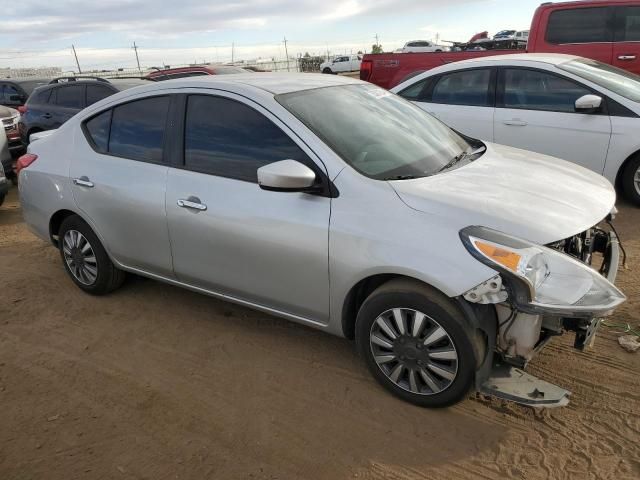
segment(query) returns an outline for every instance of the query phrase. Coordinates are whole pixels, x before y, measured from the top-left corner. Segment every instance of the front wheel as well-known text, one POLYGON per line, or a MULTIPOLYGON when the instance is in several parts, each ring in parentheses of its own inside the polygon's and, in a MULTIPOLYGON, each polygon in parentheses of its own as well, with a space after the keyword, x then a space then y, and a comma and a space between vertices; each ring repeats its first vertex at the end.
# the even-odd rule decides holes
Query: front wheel
POLYGON ((358 314, 356 322, 356 340, 359 352, 364 358, 370 371, 379 383, 393 394, 413 404, 424 407, 445 407, 458 402, 468 393, 473 383, 476 361, 470 332, 464 326, 461 314, 450 299, 431 288, 412 281, 394 280, 378 288, 366 299, 358 314))
POLYGON ((322 73, 325 74, 331 74, 333 73, 330 68, 327 67, 323 69, 322 73))
POLYGON ((65 269, 75 284, 87 293, 98 295, 109 293, 119 287, 124 281, 125 273, 115 267, 98 238, 87 223, 78 216, 72 215, 64 220, 60 228, 58 240, 59 248, 65 269))
POLYGON ((622 173, 622 187, 625 198, 636 205, 640 206, 640 154, 627 163, 622 173))

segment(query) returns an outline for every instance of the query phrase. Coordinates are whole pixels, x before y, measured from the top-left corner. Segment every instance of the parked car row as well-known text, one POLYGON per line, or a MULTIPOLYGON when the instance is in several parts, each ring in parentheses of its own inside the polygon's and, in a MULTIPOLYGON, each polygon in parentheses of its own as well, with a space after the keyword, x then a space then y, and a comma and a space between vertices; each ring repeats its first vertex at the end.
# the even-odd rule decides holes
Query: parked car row
POLYGON ((601 319, 626 299, 614 285, 620 251, 615 231, 605 226, 614 214, 615 190, 605 178, 575 164, 461 135, 410 102, 374 85, 341 76, 302 74, 244 74, 154 82, 104 98, 81 111, 57 130, 35 134, 27 154, 19 159, 20 193, 24 219, 35 233, 58 248, 65 271, 79 288, 91 294, 105 294, 119 287, 128 271, 272 313, 353 340, 376 381, 395 395, 420 406, 441 407, 460 401, 470 389, 540 407, 566 405, 568 392, 522 371, 552 336, 575 331, 575 346, 581 350, 591 343, 601 319))

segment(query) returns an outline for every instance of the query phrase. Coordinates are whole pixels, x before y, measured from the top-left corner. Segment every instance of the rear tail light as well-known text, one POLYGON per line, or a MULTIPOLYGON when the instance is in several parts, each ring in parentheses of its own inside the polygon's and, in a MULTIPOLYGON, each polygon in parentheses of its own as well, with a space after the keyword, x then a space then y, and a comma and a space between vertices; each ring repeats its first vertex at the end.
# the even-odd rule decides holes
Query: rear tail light
POLYGON ((17 107, 17 111, 22 115, 26 114, 27 112, 27 107, 26 105, 22 105, 22 106, 17 107))
POLYGON ((21 170, 27 167, 33 163, 38 157, 37 155, 28 153, 19 157, 16 163, 15 170, 16 175, 20 173, 21 170))
POLYGON ((370 79, 372 71, 372 63, 374 63, 370 60, 364 60, 361 62, 360 73, 360 79, 366 81, 370 79))

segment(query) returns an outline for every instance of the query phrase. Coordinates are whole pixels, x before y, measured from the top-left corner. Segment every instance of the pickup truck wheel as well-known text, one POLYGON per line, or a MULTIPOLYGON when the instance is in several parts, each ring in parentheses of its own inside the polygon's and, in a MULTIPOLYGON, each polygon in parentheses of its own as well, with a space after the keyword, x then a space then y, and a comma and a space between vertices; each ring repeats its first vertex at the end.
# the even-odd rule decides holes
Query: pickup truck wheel
POLYGON ((330 68, 327 67, 323 69, 322 73, 325 74, 331 74, 333 73, 330 68))
POLYGON ((422 407, 443 407, 451 405, 463 399, 472 386, 476 362, 470 333, 462 322, 462 315, 450 299, 430 287, 408 280, 393 280, 376 289, 363 303, 356 320, 356 341, 359 352, 364 358, 371 373, 383 387, 404 400, 422 407))
POLYGON ((623 171, 622 176, 622 188, 625 198, 636 205, 640 206, 640 155, 637 155, 628 162, 623 171))
POLYGON ((124 281, 125 273, 115 267, 98 238, 86 222, 76 215, 72 215, 64 220, 58 232, 58 243, 61 256, 65 269, 75 284, 87 293, 98 295, 109 293, 119 287, 124 281))

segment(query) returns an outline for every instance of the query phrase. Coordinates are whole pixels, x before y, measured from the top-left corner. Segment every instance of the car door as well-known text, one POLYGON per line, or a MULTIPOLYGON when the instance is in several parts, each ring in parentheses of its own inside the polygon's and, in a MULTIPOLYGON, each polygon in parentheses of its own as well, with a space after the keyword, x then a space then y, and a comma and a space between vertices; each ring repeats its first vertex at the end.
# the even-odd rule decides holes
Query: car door
POLYGON ((450 127, 468 136, 488 141, 493 141, 493 128, 495 80, 495 69, 486 67, 459 70, 424 79, 421 86, 416 84, 400 92, 401 96, 415 102, 418 106, 439 119, 450 127))
POLYGON ((615 12, 615 41, 613 49, 613 65, 624 69, 636 74, 640 74, 640 5, 638 6, 632 6, 616 7, 615 12))
POLYGON ((43 111, 42 116, 48 129, 58 128, 85 107, 85 92, 86 86, 83 84, 73 84, 59 87, 55 89, 45 111, 43 111))
POLYGON ((83 123, 82 129, 77 129, 74 152, 71 162, 70 171, 74 199, 83 216, 92 226, 113 258, 118 262, 130 268, 170 278, 173 274, 165 207, 165 195, 168 155, 166 146, 170 129, 168 118, 171 97, 166 95, 141 98, 122 104, 97 114, 83 123))
POLYGON ((294 140, 290 131, 270 113, 242 97, 220 93, 216 95, 194 93, 185 98, 184 133, 184 164, 182 168, 169 170, 166 203, 174 266, 177 278, 187 284, 321 323, 327 322, 329 313, 328 236, 330 198, 320 195, 262 190, 257 183, 257 170, 260 166, 286 159, 300 160, 322 176, 324 171, 310 158, 314 155, 305 146, 294 140))
POLYGON ((598 173, 602 173, 611 135, 611 122, 609 116, 602 111, 591 113, 578 113, 575 109, 575 101, 584 95, 596 93, 585 86, 565 77, 548 71, 530 68, 518 68, 506 67, 500 69, 498 83, 495 117, 495 142, 560 158, 582 165, 598 173))

